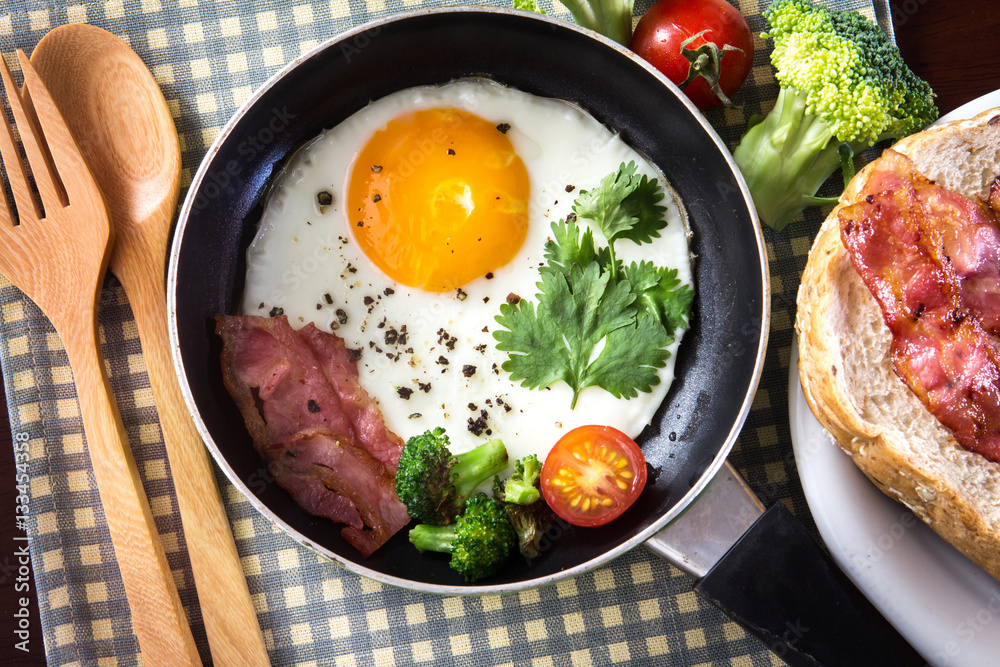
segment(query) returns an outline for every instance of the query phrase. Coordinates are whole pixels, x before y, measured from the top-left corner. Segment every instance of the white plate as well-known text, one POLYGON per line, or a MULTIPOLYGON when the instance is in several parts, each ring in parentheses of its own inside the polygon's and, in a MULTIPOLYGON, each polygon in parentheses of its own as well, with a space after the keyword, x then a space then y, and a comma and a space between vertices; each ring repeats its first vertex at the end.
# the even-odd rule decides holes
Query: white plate
MULTIPOLYGON (((927 661, 936 666, 967 665, 971 667, 1000 666, 1000 583, 948 544, 903 506, 882 494, 832 441, 829 435, 814 418, 804 398, 797 373, 798 348, 793 346, 789 377, 789 414, 795 461, 810 510, 832 557, 846 574, 927 661)), ((970 117, 986 109, 1000 105, 1000 89, 960 107, 937 122, 970 117)))

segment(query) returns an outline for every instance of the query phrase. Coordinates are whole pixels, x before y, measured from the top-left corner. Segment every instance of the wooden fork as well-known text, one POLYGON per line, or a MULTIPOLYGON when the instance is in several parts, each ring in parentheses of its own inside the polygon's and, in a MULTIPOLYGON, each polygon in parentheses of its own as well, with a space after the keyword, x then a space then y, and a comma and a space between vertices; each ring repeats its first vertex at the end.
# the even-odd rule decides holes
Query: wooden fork
POLYGON ((36 201, 5 114, 0 131, 0 153, 14 199, 14 208, 0 189, 0 271, 41 308, 62 338, 75 380, 85 432, 95 477, 121 573, 145 665, 201 665, 200 658, 189 628, 104 370, 97 330, 97 306, 113 235, 101 193, 65 123, 23 51, 17 55, 26 81, 22 92, 14 82, 5 61, 0 56, 0 74, 38 194, 36 201))

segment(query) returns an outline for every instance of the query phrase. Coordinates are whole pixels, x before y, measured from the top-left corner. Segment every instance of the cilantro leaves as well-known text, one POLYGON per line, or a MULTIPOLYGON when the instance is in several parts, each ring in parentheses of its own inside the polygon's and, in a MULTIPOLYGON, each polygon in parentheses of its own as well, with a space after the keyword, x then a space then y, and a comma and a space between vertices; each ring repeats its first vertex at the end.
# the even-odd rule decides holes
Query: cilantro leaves
POLYGON ((503 368, 511 373, 511 379, 531 388, 546 387, 560 379, 575 388, 575 396, 583 387, 601 383, 590 371, 590 361, 597 343, 616 330, 635 325, 635 310, 630 306, 635 299, 627 283, 609 284, 609 275, 602 272, 596 261, 584 267, 574 263, 568 273, 543 272, 537 312, 525 299, 515 305, 504 303, 497 320, 510 331, 494 331, 500 350, 525 353, 510 356, 503 368))
POLYGON ((493 332, 499 350, 508 352, 508 359, 501 367, 527 388, 544 388, 562 379, 573 391, 573 408, 581 390, 589 386, 600 386, 616 397, 634 398, 639 391, 648 392, 659 382, 656 370, 664 366, 675 329, 686 326, 694 292, 677 278, 677 270, 658 267, 645 261, 624 266, 614 255, 614 242, 624 238, 641 245, 657 237, 666 224, 662 202, 664 195, 657 181, 636 173, 636 165, 631 162, 604 178, 598 188, 580 193, 573 207, 574 215, 552 224, 553 237, 544 245, 547 264, 541 267, 537 307, 527 300, 501 305, 496 321, 504 328, 493 332), (609 245, 599 247, 589 226, 578 226, 577 219, 589 221, 601 231, 609 245))
POLYGON ((651 262, 645 261, 638 264, 634 262, 624 269, 623 278, 631 283, 633 291, 637 296, 637 307, 651 315, 669 332, 685 327, 694 294, 693 290, 688 286, 683 284, 677 276, 677 270, 654 266, 651 262))
POLYGON ((639 244, 646 243, 659 236, 659 230, 665 226, 665 207, 658 204, 665 197, 657 181, 636 173, 636 166, 633 161, 620 166, 617 172, 606 176, 595 190, 581 192, 574 204, 573 209, 579 219, 592 221, 599 227, 610 245, 620 238, 627 238, 639 244))

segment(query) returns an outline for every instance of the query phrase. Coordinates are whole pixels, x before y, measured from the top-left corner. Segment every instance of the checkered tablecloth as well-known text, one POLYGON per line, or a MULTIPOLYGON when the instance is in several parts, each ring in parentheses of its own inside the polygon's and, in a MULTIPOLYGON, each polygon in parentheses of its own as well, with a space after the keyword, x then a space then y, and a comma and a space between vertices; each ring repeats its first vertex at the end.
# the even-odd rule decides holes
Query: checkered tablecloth
MULTIPOLYGON (((395 589, 343 570, 297 544, 257 513, 220 473, 219 478, 242 562, 274 665, 529 665, 540 667, 622 664, 665 665, 781 665, 781 661, 693 592, 688 576, 641 548, 596 571, 540 590, 481 597, 442 597, 395 589)), ((48 661, 52 665, 135 665, 140 663, 125 596, 87 454, 72 377, 62 343, 38 309, 6 281, 0 279, 0 355, 15 442, 30 442, 30 513, 27 529, 48 661)), ((16 70, 15 47, 29 52, 49 29, 68 22, 89 22, 123 37, 149 66, 166 97, 179 132, 183 161, 182 186, 186 186, 222 125, 269 75, 312 47, 357 24, 422 5, 418 0, 99 0, 68 5, 40 0, 14 0, 0 4, 0 50, 16 70)), ((814 211, 779 235, 766 231, 772 290, 772 327, 765 372, 748 419, 731 459, 765 503, 783 500, 810 528, 812 524, 796 473, 788 431, 787 382, 796 289, 821 213, 814 211)), ((101 339, 112 385, 174 575, 206 665, 210 660, 163 443, 133 316, 119 283, 109 276, 101 297, 101 339)), ((750 114, 768 111, 777 92, 765 45, 758 37, 754 69, 731 110, 711 110, 708 117, 730 147, 736 143, 750 114)), ((767 0, 741 0, 738 4, 756 34, 765 27, 759 12, 767 0)), ((876 15, 869 0, 845 0, 838 3, 876 15)), ((544 0, 548 13, 570 20, 564 7, 544 0)), ((888 28, 887 8, 877 1, 880 22, 888 28)), ((650 4, 646 0, 636 6, 637 17, 650 4)))

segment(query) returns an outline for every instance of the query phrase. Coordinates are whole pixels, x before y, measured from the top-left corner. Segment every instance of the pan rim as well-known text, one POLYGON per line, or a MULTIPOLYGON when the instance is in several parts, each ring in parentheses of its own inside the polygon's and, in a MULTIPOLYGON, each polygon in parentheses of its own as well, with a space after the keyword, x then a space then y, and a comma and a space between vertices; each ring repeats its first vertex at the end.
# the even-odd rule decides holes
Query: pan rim
POLYGON ((728 149, 704 116, 673 83, 651 65, 623 46, 595 32, 559 19, 511 8, 457 5, 410 10, 368 22, 334 36, 294 59, 274 74, 252 94, 224 125, 203 157, 186 193, 172 238, 168 264, 167 287, 168 331, 173 363, 188 410, 207 448, 228 479, 255 509, 299 544, 350 571, 385 584, 408 590, 445 595, 485 595, 534 589, 586 573, 608 563, 643 543, 662 529, 690 505, 720 470, 733 447, 749 413, 762 375, 770 328, 770 277, 763 233, 747 186, 728 149), (715 144, 736 180, 753 227, 762 287, 759 337, 751 379, 736 417, 723 443, 696 483, 665 512, 644 529, 601 554, 577 565, 548 575, 500 584, 472 585, 451 585, 422 582, 386 574, 345 558, 309 539, 278 516, 258 498, 228 464, 210 432, 195 401, 181 353, 177 317, 177 271, 181 244, 197 193, 206 177, 210 163, 242 119, 258 100, 296 68, 325 51, 365 33, 393 23, 434 15, 457 14, 511 15, 549 24, 555 29, 574 31, 613 49, 645 70, 675 92, 715 144))

